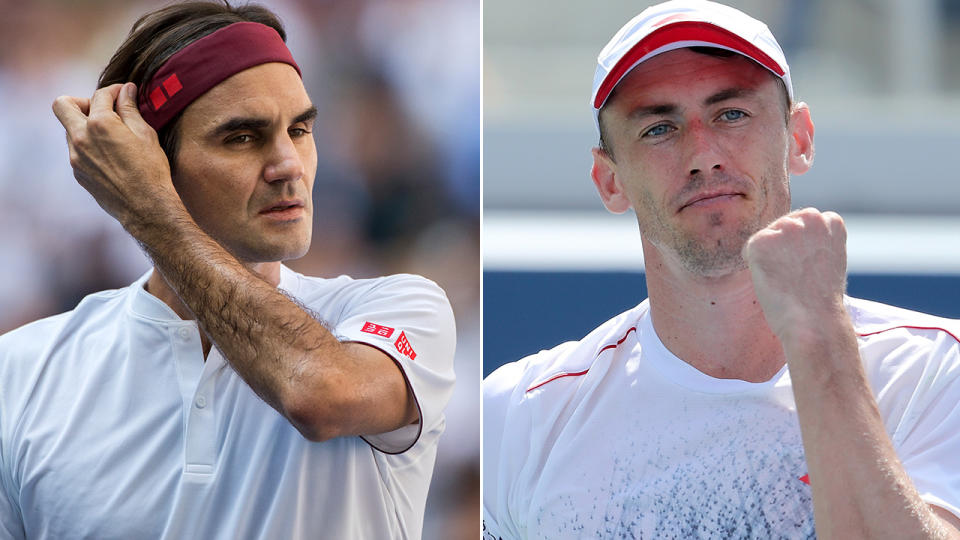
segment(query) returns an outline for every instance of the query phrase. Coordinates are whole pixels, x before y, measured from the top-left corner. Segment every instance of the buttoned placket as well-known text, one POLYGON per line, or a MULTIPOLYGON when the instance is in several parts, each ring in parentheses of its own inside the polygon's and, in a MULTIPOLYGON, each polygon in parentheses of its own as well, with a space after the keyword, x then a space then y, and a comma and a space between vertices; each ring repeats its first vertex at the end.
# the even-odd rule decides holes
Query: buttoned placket
POLYGON ((192 476, 197 480, 211 477, 216 468, 216 443, 217 437, 215 389, 215 382, 223 363, 223 358, 216 349, 212 348, 206 360, 204 360, 199 330, 194 320, 172 325, 169 331, 176 364, 183 406, 184 434, 184 474, 192 476))

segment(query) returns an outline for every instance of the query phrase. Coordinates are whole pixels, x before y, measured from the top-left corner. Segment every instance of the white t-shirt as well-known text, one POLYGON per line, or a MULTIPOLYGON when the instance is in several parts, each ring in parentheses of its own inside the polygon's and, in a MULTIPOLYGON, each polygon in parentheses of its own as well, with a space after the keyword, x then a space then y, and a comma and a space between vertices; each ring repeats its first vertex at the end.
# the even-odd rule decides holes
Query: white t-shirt
MULTIPOLYGON (((709 377, 673 355, 654 333, 647 301, 600 326, 579 342, 570 342, 501 367, 484 381, 483 504, 485 538, 501 539, 632 538, 809 538, 815 536, 811 493, 789 373, 785 367, 768 382, 758 383, 709 377)), ((862 300, 846 299, 856 329, 863 363, 892 443, 923 499, 960 515, 960 343, 960 323, 862 300)))
POLYGON ((432 282, 418 276, 400 275, 368 280, 310 278, 282 268, 280 287, 315 312, 339 339, 372 344, 392 357, 401 367, 415 395, 421 416, 420 423, 372 437, 342 437, 319 443, 308 441, 282 416, 256 396, 214 347, 204 363, 197 322, 180 320, 170 308, 144 290, 146 275, 128 288, 89 295, 73 311, 30 324, 0 338, 0 538, 187 539, 419 538, 439 434, 444 430, 443 410, 453 389, 454 319, 444 292, 432 282))

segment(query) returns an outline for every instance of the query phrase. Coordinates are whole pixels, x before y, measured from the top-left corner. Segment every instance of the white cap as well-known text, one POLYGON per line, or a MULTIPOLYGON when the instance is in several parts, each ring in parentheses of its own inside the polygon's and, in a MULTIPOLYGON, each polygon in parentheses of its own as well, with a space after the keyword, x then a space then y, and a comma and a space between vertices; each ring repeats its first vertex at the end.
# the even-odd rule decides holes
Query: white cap
POLYGON ((793 91, 789 69, 783 51, 766 25, 736 9, 706 0, 671 0, 646 9, 622 27, 600 53, 594 79, 591 100, 595 118, 618 83, 637 65, 659 54, 680 48, 702 46, 726 49, 750 58, 782 79, 792 101, 793 91))

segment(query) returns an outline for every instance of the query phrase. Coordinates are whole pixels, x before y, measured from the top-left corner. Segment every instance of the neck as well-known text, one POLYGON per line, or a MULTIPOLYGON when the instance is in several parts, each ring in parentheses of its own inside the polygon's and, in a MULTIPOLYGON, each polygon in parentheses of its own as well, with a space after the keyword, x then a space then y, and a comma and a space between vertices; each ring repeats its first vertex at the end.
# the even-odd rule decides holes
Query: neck
POLYGON ((704 277, 691 274, 674 261, 669 260, 655 247, 643 241, 647 281, 653 325, 659 338, 672 353, 700 371, 715 378, 739 379, 751 382, 762 382, 770 379, 781 369, 785 362, 782 346, 768 325, 755 294, 749 269, 744 268, 720 277, 704 277))
MULTIPOLYGON (((161 274, 155 267, 146 284, 146 291, 165 303, 183 320, 195 320, 196 316, 182 300, 161 274)), ((244 267, 274 287, 279 286, 281 262, 271 262, 269 263, 243 263, 244 267)), ((207 335, 201 330, 201 338, 204 356, 208 354, 211 347, 211 343, 207 335)))

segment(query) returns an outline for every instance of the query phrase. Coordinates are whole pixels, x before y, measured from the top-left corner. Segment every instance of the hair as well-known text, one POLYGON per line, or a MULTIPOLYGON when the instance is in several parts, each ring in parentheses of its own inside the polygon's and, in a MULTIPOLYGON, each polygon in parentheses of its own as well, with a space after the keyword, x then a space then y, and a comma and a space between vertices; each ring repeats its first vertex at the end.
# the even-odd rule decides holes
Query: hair
MULTIPOLYGON (((603 116, 603 107, 598 114, 599 144, 599 148, 612 159, 614 158, 612 148, 609 143, 605 130, 603 116)), ((688 48, 694 52, 711 56, 727 58, 738 55, 738 53, 725 49, 715 47, 703 46, 695 46, 688 48)), ((784 117, 785 123, 789 123, 791 109, 793 104, 785 83, 781 78, 771 73, 771 75, 777 82, 784 100, 784 117)), ((607 99, 606 103, 610 103, 614 97, 616 90, 616 86, 607 99)))
MULTIPOLYGON (((227 0, 212 1, 190 1, 174 4, 143 15, 134 24, 127 38, 119 47, 101 73, 97 84, 97 89, 118 83, 132 82, 137 85, 139 102, 147 99, 146 88, 153 76, 171 56, 195 41, 231 24, 238 22, 256 22, 272 27, 286 42, 286 33, 278 17, 266 8, 258 5, 231 6, 227 0)), ((179 127, 182 111, 157 132, 160 144, 173 170, 179 144, 179 127)))

